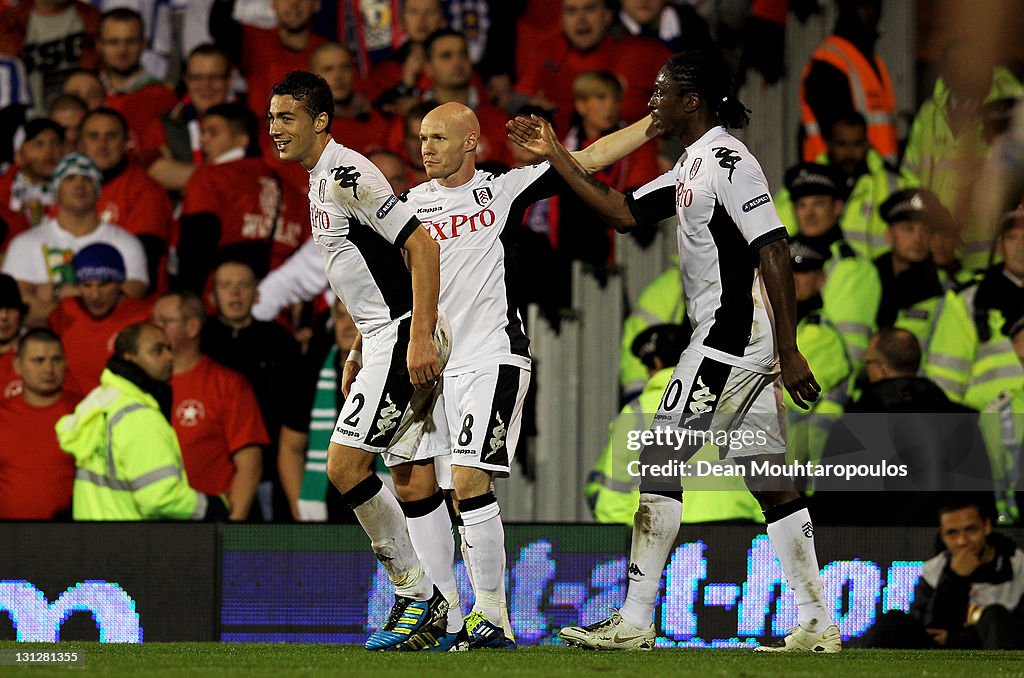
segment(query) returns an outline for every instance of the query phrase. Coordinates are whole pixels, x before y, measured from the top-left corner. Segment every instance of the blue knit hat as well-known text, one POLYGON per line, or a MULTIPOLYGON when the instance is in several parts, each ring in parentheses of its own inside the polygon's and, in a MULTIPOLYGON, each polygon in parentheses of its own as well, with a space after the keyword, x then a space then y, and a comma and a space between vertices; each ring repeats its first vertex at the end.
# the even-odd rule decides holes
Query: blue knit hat
POLYGON ((107 243, 94 243, 82 249, 73 257, 72 264, 76 281, 81 282, 94 280, 116 282, 123 282, 126 278, 126 272, 123 257, 117 249, 107 243))

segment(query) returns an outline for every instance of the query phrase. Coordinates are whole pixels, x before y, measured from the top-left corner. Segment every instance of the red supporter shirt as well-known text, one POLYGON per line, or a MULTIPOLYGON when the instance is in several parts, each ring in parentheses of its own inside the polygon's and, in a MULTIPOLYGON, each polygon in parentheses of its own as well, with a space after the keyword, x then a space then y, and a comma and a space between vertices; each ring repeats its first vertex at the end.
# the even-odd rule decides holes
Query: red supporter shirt
POLYGON ((309 58, 312 51, 327 40, 318 34, 311 34, 308 46, 302 51, 292 50, 282 45, 276 29, 264 29, 244 24, 243 31, 240 71, 246 79, 248 91, 246 103, 259 120, 263 120, 266 113, 272 86, 292 70, 308 70, 309 58))
POLYGON ((150 320, 152 302, 125 296, 108 316, 96 320, 75 298, 65 298, 51 314, 48 320, 49 326, 61 339, 65 349, 67 364, 67 379, 75 384, 77 390, 87 393, 98 385, 101 374, 114 350, 114 342, 117 334, 130 324, 150 320))
POLYGON ((96 208, 101 220, 117 225, 135 235, 153 235, 168 243, 173 231, 172 204, 165 190, 158 184, 138 165, 130 161, 125 170, 112 180, 103 184, 99 201, 96 208))
POLYGON ((108 93, 106 99, 107 106, 122 113, 128 122, 131 142, 130 147, 134 150, 138 149, 140 136, 146 131, 151 121, 155 120, 159 121, 160 116, 173 109, 178 102, 178 98, 173 91, 158 83, 152 83, 132 92, 116 94, 108 93))
MULTIPOLYGON (((185 187, 182 216, 208 212, 219 218, 221 231, 218 247, 251 241, 265 241, 270 235, 277 211, 279 189, 272 170, 262 158, 249 157, 220 164, 202 166, 193 173, 185 187)), ((276 268, 294 252, 310 234, 308 203, 305 193, 294 189, 289 183, 281 181, 280 188, 283 192, 283 203, 271 253, 271 268, 276 268)), ((289 163, 298 167, 308 175, 299 163, 289 163)))
POLYGON ((673 52, 654 39, 628 36, 618 41, 608 37, 590 52, 580 52, 571 47, 563 34, 556 38, 551 40, 547 49, 528 49, 518 58, 520 74, 517 90, 530 95, 543 91, 544 96, 558 107, 555 117, 558 132, 564 134, 574 109, 573 82, 582 73, 593 70, 605 70, 613 72, 623 81, 624 91, 620 116, 629 124, 649 114, 647 105, 653 90, 654 81, 661 67, 673 52))
POLYGON ((21 394, 22 388, 22 382, 15 372, 13 366, 16 351, 12 349, 4 354, 0 354, 0 400, 16 397, 21 394))
POLYGON ((334 118, 331 127, 331 135, 336 141, 365 155, 374 150, 380 149, 385 147, 390 125, 384 117, 374 111, 367 115, 357 118, 334 118))
POLYGON ((223 494, 229 489, 235 473, 232 454, 245 447, 270 443, 252 388, 242 375, 203 356, 195 367, 183 374, 175 374, 171 381, 173 393, 173 425, 178 437, 190 486, 199 491, 209 494, 223 494))
POLYGON ((72 412, 78 399, 65 393, 55 404, 41 408, 31 407, 22 397, 0 400, 0 519, 31 520, 47 520, 70 507, 75 467, 74 458, 61 451, 54 427, 60 417, 72 412))

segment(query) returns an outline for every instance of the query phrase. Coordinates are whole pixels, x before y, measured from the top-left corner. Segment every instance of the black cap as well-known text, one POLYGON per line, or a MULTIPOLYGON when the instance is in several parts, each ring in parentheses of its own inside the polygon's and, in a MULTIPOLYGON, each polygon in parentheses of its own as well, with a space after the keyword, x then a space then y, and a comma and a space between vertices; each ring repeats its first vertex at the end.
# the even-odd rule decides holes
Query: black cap
POLYGON ((53 130, 57 135, 59 140, 63 142, 65 135, 65 131, 63 127, 54 121, 48 118, 36 118, 19 127, 13 138, 13 147, 18 150, 24 143, 33 139, 46 130, 53 130))
POLYGON ((935 195, 931 191, 921 188, 915 188, 895 192, 883 202, 879 209, 881 217, 885 220, 888 225, 901 221, 912 220, 921 220, 935 227, 944 227, 952 223, 952 216, 935 195))
POLYGON ((649 327, 639 334, 634 340, 631 347, 632 353, 637 357, 649 368, 654 368, 654 356, 659 357, 664 365, 673 365, 677 363, 682 352, 688 344, 692 331, 688 325, 666 324, 662 324, 649 327))
POLYGON ((790 249, 790 255, 791 267, 794 272, 806 272, 819 271, 823 269, 826 261, 824 257, 818 252, 812 248, 797 240, 792 240, 789 245, 790 249))
POLYGON ((6 274, 0 274, 0 308, 17 309, 24 315, 28 309, 27 305, 23 301, 17 283, 14 278, 6 274))
POLYGON ((834 169, 826 165, 815 163, 800 163, 786 170, 784 179, 785 185, 793 201, 807 196, 826 195, 834 198, 840 195, 840 182, 837 177, 834 169))

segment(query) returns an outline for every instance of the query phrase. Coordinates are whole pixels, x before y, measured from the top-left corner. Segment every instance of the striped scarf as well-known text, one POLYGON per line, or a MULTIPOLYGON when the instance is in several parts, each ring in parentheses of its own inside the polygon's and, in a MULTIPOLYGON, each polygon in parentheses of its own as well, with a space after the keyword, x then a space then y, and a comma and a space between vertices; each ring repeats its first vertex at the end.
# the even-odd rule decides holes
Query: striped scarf
POLYGON ((321 368, 317 382, 310 423, 308 444, 305 468, 298 503, 301 520, 313 522, 325 522, 327 518, 326 496, 329 486, 326 470, 327 450, 340 408, 337 395, 337 388, 339 375, 336 367, 339 347, 334 346, 328 354, 321 368))

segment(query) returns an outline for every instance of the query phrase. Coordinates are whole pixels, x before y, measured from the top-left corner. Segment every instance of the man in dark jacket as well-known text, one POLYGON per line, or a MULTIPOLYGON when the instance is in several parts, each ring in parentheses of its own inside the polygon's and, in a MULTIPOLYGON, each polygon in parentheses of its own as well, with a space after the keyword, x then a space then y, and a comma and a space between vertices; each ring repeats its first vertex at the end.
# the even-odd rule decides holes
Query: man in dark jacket
POLYGON ((992 489, 991 470, 974 411, 951 402, 933 381, 917 376, 921 359, 920 346, 912 333, 904 329, 890 328, 882 330, 871 339, 865 356, 868 384, 859 398, 847 407, 843 419, 833 427, 821 460, 826 464, 879 464, 883 461, 895 466, 906 465, 906 474, 859 478, 854 481, 832 478, 816 484, 816 488, 828 490, 814 495, 815 513, 831 524, 910 525, 930 525, 934 519, 938 491, 992 489), (857 511, 850 511, 851 498, 857 503, 857 511), (863 489, 855 495, 844 491, 863 489))
POLYGON ((949 495, 939 509, 939 537, 946 549, 924 563, 909 612, 888 612, 865 635, 865 644, 874 647, 931 648, 979 648, 989 650, 1022 649, 1024 636, 1024 553, 1009 537, 993 532, 987 501, 979 501, 977 496, 960 493, 949 495))

